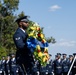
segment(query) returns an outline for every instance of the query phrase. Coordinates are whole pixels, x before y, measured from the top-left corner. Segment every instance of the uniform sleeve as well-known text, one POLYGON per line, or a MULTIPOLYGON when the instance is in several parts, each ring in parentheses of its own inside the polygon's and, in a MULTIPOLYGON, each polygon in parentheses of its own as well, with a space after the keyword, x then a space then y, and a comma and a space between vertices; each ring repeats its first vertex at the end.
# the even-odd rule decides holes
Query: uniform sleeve
POLYGON ((25 46, 25 42, 24 44, 23 39, 21 35, 17 33, 17 35, 16 33, 13 37, 13 39, 17 48, 19 49, 23 49, 25 46))

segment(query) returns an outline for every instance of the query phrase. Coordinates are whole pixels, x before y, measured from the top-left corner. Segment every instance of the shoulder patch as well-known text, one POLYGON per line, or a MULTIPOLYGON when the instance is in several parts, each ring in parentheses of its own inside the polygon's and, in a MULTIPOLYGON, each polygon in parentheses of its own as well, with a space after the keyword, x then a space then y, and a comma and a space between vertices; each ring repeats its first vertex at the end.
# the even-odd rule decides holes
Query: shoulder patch
POLYGON ((16 38, 14 39, 16 40, 20 40, 20 37, 16 38))

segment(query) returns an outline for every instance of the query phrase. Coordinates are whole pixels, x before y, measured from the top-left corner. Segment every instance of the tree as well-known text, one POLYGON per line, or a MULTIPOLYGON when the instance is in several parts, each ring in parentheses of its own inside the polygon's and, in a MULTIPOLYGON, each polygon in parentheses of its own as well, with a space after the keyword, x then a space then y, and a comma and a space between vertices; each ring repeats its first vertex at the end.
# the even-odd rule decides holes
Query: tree
POLYGON ((17 26, 16 22, 15 24, 16 15, 15 17, 14 13, 18 8, 19 0, 0 0, 0 36, 1 34, 0 39, 1 46, 5 47, 7 51, 7 53, 13 52, 10 50, 14 50, 15 49, 13 39, 12 39, 14 31, 16 30, 17 26))
POLYGON ((2 57, 7 55, 6 49, 4 47, 0 46, 0 61, 2 57))

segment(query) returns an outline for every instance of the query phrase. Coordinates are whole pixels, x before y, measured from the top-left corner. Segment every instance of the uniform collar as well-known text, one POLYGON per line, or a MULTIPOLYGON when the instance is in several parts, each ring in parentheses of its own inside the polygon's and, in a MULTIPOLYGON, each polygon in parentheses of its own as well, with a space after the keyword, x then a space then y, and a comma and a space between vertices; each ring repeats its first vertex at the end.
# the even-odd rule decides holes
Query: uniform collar
POLYGON ((14 59, 16 58, 12 58, 12 61, 16 60, 14 59))
POLYGON ((58 59, 58 62, 62 61, 60 60, 62 59, 58 59))
POLYGON ((64 60, 66 61, 66 57, 64 60))
POLYGON ((5 62, 5 60, 2 61, 5 62))
POLYGON ((25 30, 21 28, 20 29, 25 33, 25 30))

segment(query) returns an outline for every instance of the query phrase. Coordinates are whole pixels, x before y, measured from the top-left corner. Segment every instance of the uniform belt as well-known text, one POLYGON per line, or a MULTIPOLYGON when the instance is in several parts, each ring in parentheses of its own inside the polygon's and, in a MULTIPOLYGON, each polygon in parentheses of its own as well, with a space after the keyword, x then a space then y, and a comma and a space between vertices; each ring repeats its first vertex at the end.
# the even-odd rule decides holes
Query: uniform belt
POLYGON ((13 66, 17 66, 15 65, 10 65, 13 66))
POLYGON ((59 67, 55 67, 59 69, 63 67, 60 66, 59 67))
POLYGON ((68 66, 63 67, 66 68, 68 68, 68 66))
POLYGON ((34 66, 34 68, 37 68, 37 66, 34 66))
POLYGON ((10 65, 5 65, 8 66, 10 65))
POLYGON ((52 66, 49 66, 49 68, 52 68, 52 66))

